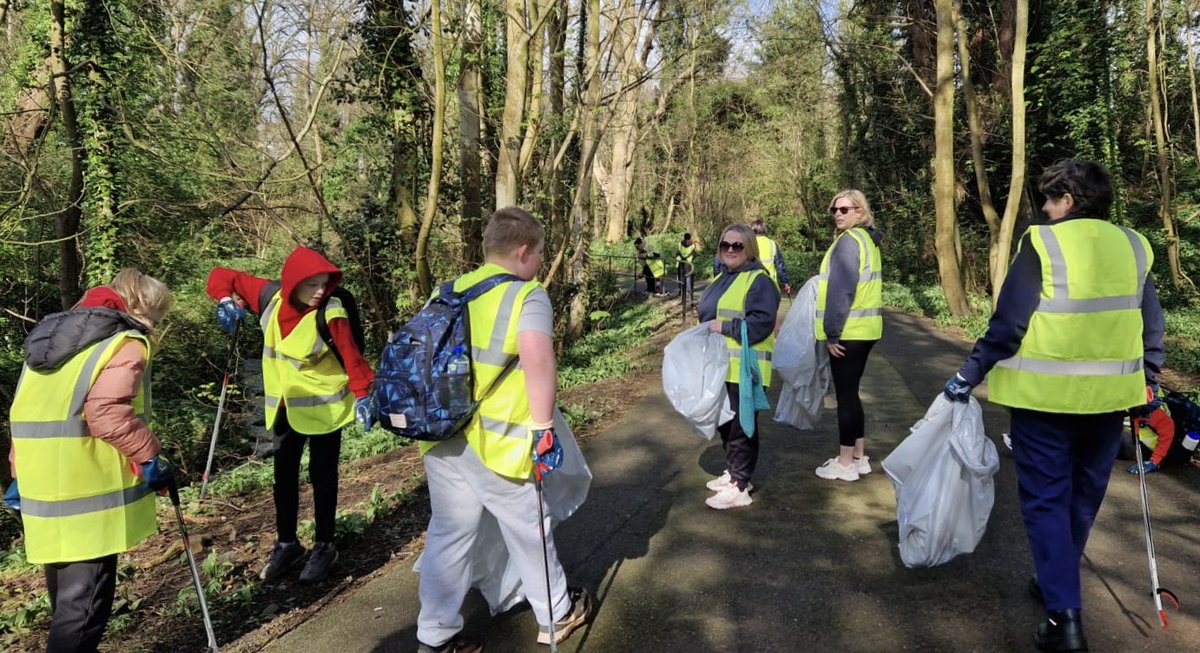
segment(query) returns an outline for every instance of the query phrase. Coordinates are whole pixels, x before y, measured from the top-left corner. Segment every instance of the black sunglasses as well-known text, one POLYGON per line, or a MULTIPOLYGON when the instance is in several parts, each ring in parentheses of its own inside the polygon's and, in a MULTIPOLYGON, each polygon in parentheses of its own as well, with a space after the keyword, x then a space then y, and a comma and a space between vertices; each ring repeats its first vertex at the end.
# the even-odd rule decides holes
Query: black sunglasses
POLYGON ((831 215, 834 215, 840 213, 844 215, 848 214, 851 210, 859 208, 858 207, 848 206, 833 206, 829 208, 831 215))
POLYGON ((719 242, 719 248, 722 250, 726 250, 734 252, 738 252, 742 251, 745 247, 744 243, 740 242, 734 242, 732 243, 724 241, 719 242))

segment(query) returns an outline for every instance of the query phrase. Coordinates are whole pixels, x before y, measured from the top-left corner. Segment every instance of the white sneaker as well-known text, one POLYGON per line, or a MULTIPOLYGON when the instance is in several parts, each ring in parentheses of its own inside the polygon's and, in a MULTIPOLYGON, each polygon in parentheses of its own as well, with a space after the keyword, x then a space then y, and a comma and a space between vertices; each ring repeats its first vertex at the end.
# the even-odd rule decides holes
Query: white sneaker
POLYGON ((729 470, 724 470, 721 475, 710 481, 706 484, 707 489, 714 491, 718 491, 730 484, 731 478, 729 470))
POLYGON ((860 476, 854 465, 845 466, 840 463, 836 457, 828 460, 822 465, 815 470, 816 475, 823 479, 832 480, 855 481, 859 480, 860 476))
POLYGON ((872 469, 869 462, 870 457, 865 455, 854 459, 854 467, 860 476, 868 474, 872 472, 872 469))
POLYGON ((750 495, 751 486, 747 485, 746 489, 740 491, 735 484, 729 484, 704 502, 711 508, 720 510, 748 506, 754 501, 750 495))

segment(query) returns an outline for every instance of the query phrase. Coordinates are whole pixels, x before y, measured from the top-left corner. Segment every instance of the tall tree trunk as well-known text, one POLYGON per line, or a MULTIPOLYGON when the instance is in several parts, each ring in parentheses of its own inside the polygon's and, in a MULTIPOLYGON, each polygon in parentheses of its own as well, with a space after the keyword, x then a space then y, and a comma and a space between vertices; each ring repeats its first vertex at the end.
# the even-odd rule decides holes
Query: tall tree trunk
POLYGON ((520 159, 529 73, 530 55, 529 48, 530 36, 527 26, 527 17, 524 0, 506 0, 506 63, 505 102, 502 117, 495 187, 497 209, 517 205, 521 197, 520 159))
POLYGON ((50 66, 57 105, 62 117, 66 139, 71 151, 71 167, 65 207, 55 216, 55 230, 59 251, 59 295, 63 310, 69 309, 81 295, 80 281, 82 268, 78 245, 78 232, 82 217, 83 183, 85 160, 86 155, 71 92, 71 86, 65 52, 65 19, 64 0, 51 0, 50 47, 50 66))
POLYGON ((1193 27, 1190 23, 1190 11, 1189 18, 1184 30, 1186 37, 1186 55, 1188 66, 1194 140, 1196 160, 1200 162, 1200 100, 1198 100, 1195 60, 1196 56, 1194 42, 1193 27))
MULTIPOLYGON (((625 237, 629 210, 630 185, 636 137, 638 102, 639 93, 635 87, 622 92, 617 102, 615 114, 615 124, 612 128, 612 155, 607 186, 607 207, 606 214, 607 226, 605 238, 608 243, 614 243, 625 237)), ((618 85, 629 87, 639 73, 636 57, 640 17, 634 2, 626 0, 621 5, 617 18, 614 54, 619 58, 618 85)))
POLYGON ((463 0, 461 5, 463 42, 457 91, 460 108, 460 172, 462 189, 461 234, 464 245, 464 259, 469 263, 482 260, 482 241, 483 221, 481 199, 481 144, 480 140, 481 108, 478 101, 482 80, 480 66, 484 55, 480 0, 463 0))
POLYGON ((586 85, 580 109, 582 117, 581 140, 581 151, 572 214, 571 238, 576 249, 569 262, 568 277, 577 290, 570 303, 566 333, 568 342, 582 336, 586 321, 588 308, 587 289, 590 279, 591 262, 588 239, 591 229, 592 212, 591 201, 592 192, 591 187, 592 164, 599 141, 599 117, 595 114, 600 104, 602 88, 600 76, 600 0, 583 0, 587 2, 585 37, 587 45, 586 85))
POLYGON ((431 169, 425 208, 418 236, 415 256, 420 296, 430 296, 432 289, 432 282, 427 253, 429 236, 437 212, 440 190, 444 135, 444 119, 446 103, 445 92, 445 68, 443 60, 442 31, 440 10, 441 0, 431 0, 431 44, 435 82, 433 103, 434 111, 434 119, 431 149, 431 169))
POLYGON ((942 288, 951 314, 956 317, 969 313, 970 309, 963 286, 956 243, 955 173, 953 148, 954 58, 954 30, 952 0, 936 0, 937 34, 936 64, 937 82, 933 101, 935 126, 934 179, 934 197, 936 213, 935 245, 942 288))
POLYGON ((955 13, 960 64, 970 135, 972 158, 982 211, 989 231, 989 279, 994 278, 1000 254, 998 248, 1000 229, 1000 217, 996 210, 992 199, 983 152, 983 133, 979 112, 979 108, 971 73, 966 27, 960 1, 955 3, 955 13))
POLYGON ((1021 204, 1021 199, 1025 184, 1026 150, 1026 134, 1024 81, 1029 9, 1028 0, 1016 0, 1016 8, 1013 51, 1010 69, 1012 120, 1012 145, 1011 179, 997 247, 996 267, 992 279, 992 296, 994 305, 1007 274, 1014 230, 1021 204))
POLYGON ((1162 222, 1167 247, 1169 268, 1175 289, 1180 289, 1184 286, 1185 278, 1181 268, 1178 237, 1173 222, 1171 205, 1172 201, 1172 181, 1170 175, 1170 163, 1167 148, 1162 102, 1160 98, 1159 59, 1157 40, 1159 18, 1155 9, 1155 0, 1145 0, 1147 44, 1147 54, 1149 70, 1148 85, 1150 96, 1150 109, 1153 127, 1158 178, 1160 186, 1160 201, 1159 214, 1162 222))

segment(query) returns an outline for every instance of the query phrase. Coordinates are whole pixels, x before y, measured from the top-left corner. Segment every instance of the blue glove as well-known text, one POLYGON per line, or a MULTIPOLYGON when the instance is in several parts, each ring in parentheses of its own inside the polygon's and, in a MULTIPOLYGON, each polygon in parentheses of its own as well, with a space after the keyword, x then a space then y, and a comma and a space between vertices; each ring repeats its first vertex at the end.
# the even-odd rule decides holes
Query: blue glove
POLYGON ((973 386, 969 383, 960 375, 957 374, 947 382, 944 389, 944 395, 949 400, 964 403, 968 402, 973 386))
POLYGON ((1156 411, 1164 406, 1164 402, 1159 395, 1157 386, 1146 385, 1146 404, 1129 409, 1129 414, 1136 418, 1143 418, 1148 417, 1156 411))
POLYGON ((354 406, 354 412, 357 423, 361 426, 364 433, 370 430, 374 425, 376 421, 374 407, 372 399, 369 395, 356 399, 354 406))
POLYGON ((172 466, 159 456, 155 456, 149 461, 141 465, 144 486, 150 491, 155 492, 161 492, 166 490, 174 483, 172 466))
MULTIPOLYGON (((1161 468, 1157 464, 1150 460, 1143 461, 1142 469, 1144 474, 1152 473, 1157 471, 1161 468)), ((1130 474, 1138 474, 1138 467, 1136 463, 1129 467, 1127 471, 1130 474)))
POLYGON ((534 445, 533 454, 535 478, 540 482, 545 475, 560 467, 563 461, 563 450, 552 427, 548 429, 534 429, 532 432, 534 436, 534 445))
POLYGON ((4 495, 3 502, 4 507, 14 512, 20 513, 20 498, 17 480, 13 479, 12 483, 8 487, 4 495))
POLYGON ((232 335, 237 325, 247 314, 245 309, 238 305, 233 299, 228 299, 219 303, 217 307, 217 319, 221 326, 228 334, 232 335))

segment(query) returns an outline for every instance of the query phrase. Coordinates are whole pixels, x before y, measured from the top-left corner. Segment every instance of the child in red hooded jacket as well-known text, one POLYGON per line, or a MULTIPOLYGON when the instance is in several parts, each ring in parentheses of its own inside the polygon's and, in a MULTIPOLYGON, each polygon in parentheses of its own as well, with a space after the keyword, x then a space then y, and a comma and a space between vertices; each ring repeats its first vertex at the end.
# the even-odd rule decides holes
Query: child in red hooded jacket
POLYGON ((326 577, 339 556, 333 543, 338 486, 338 465, 342 428, 356 420, 368 431, 371 425, 368 395, 374 374, 355 343, 345 308, 332 293, 341 282, 342 272, 316 251, 298 246, 284 263, 278 289, 268 297, 264 295, 272 281, 226 268, 213 268, 205 291, 218 302, 217 317, 222 326, 230 335, 246 313, 244 306, 259 315, 264 335, 263 364, 266 426, 275 433, 277 448, 274 459, 274 497, 278 538, 260 577, 264 582, 278 578, 302 559, 307 551, 297 540, 300 459, 306 441, 310 450, 309 472, 313 488, 315 531, 313 551, 300 575, 300 582, 314 583, 326 577), (329 349, 318 332, 316 314, 322 305, 336 352, 329 349))

